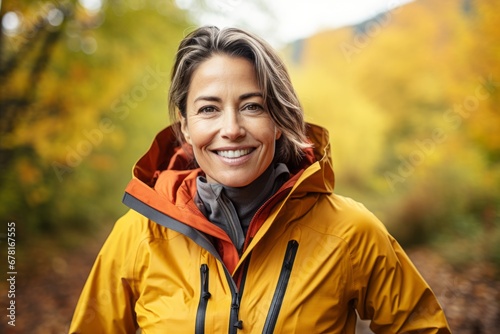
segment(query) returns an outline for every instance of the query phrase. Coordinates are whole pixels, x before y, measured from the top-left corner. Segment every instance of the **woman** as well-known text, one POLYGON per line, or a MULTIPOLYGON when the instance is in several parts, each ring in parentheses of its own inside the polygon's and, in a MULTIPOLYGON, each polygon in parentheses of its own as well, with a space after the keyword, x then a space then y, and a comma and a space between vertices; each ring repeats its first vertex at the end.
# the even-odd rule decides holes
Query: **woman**
POLYGON ((180 43, 173 72, 169 98, 171 115, 177 122, 160 133, 148 153, 140 159, 134 170, 134 177, 127 187, 124 202, 132 209, 118 221, 98 256, 78 303, 70 329, 70 333, 133 333, 139 328, 145 333, 354 333, 357 315, 371 321, 371 329, 377 333, 450 333, 445 317, 434 295, 401 248, 376 218, 359 203, 333 193, 334 180, 327 132, 321 127, 304 124, 303 113, 284 65, 271 48, 259 38, 241 30, 204 27, 193 32, 180 43))

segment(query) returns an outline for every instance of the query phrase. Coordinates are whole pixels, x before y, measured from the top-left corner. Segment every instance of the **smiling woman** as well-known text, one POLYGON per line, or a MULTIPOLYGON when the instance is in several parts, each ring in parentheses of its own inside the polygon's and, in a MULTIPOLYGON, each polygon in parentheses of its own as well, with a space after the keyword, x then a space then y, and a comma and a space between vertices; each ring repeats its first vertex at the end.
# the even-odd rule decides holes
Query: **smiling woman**
MULTIPOLYGON (((302 109, 284 64, 268 43, 253 35, 236 29, 225 29, 221 31, 225 38, 220 38, 215 30, 207 29, 198 32, 197 38, 185 39, 181 42, 174 67, 169 95, 170 115, 173 120, 179 120, 186 117, 188 97, 195 71, 206 61, 217 55, 240 59, 240 62, 247 61, 245 74, 241 70, 239 75, 253 76, 246 81, 253 81, 254 91, 245 92, 241 94, 251 94, 258 93, 262 95, 263 107, 276 125, 284 134, 277 143, 277 154, 279 162, 288 163, 298 163, 304 154, 303 150, 310 146, 305 134, 305 124, 302 109)), ((219 79, 219 75, 229 69, 219 72, 220 68, 207 73, 219 79)), ((233 81, 239 79, 235 77, 233 81)))
POLYGON ((221 55, 216 55, 203 63, 194 71, 187 98, 186 111, 186 117, 181 116, 182 130, 185 139, 193 148, 195 159, 207 176, 207 180, 211 183, 218 183, 233 187, 241 187, 246 186, 256 179, 269 167, 275 155, 275 143, 281 135, 264 105, 263 95, 260 91, 254 67, 251 62, 244 58, 221 55))
POLYGON ((170 110, 175 124, 160 132, 148 153, 136 164, 133 178, 127 187, 124 202, 132 209, 118 221, 102 249, 80 297, 70 329, 70 333, 134 333, 138 327, 149 333, 355 333, 357 315, 370 320, 372 330, 378 333, 450 333, 445 317, 433 293, 399 245, 376 218, 362 204, 334 193, 334 179, 327 131, 322 128, 304 122, 303 113, 284 65, 269 45, 257 37, 240 30, 202 27, 189 34, 180 44, 173 72, 170 93, 170 110))

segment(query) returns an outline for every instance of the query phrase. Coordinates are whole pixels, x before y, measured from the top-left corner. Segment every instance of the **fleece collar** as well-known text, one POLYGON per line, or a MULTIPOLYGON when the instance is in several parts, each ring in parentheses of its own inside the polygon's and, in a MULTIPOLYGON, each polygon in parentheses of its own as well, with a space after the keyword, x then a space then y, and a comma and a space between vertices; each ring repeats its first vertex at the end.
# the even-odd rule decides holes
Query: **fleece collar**
POLYGON ((272 163, 255 181, 244 187, 240 187, 236 188, 208 182, 205 177, 201 176, 197 178, 197 196, 195 201, 201 212, 207 217, 209 221, 225 230, 240 253, 242 252, 246 235, 252 219, 257 210, 289 179, 289 171, 285 164, 281 163, 276 164, 272 163))

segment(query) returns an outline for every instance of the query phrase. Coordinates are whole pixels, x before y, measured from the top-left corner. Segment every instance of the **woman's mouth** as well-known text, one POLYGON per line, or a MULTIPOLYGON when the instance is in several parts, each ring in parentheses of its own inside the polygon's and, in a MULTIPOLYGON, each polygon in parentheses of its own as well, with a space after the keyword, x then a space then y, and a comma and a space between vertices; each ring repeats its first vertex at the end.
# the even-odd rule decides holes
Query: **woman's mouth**
POLYGON ((248 154, 254 150, 250 148, 246 149, 232 150, 224 150, 216 151, 217 154, 225 158, 234 159, 239 158, 248 154))

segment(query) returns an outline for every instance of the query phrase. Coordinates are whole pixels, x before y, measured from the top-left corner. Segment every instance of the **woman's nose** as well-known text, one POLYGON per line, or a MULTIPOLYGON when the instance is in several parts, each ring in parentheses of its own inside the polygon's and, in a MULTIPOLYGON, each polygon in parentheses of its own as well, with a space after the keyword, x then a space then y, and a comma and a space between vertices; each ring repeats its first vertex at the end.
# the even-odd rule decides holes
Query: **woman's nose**
POLYGON ((223 120, 221 128, 221 135, 225 138, 233 140, 245 135, 244 121, 239 114, 238 111, 231 110, 229 111, 223 111, 223 120))

